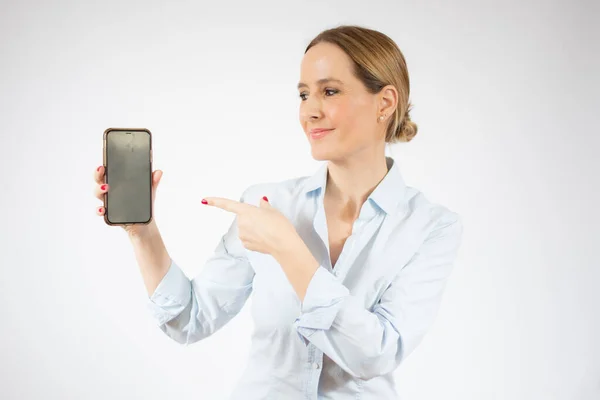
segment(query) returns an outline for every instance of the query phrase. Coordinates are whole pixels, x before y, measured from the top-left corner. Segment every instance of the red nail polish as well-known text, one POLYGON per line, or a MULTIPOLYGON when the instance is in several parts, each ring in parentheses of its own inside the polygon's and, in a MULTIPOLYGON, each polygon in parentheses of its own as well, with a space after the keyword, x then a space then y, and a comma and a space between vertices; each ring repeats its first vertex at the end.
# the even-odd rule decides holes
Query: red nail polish
POLYGON ((202 198, 202 202, 201 200, 202 204, 208 204, 207 200, 203 199, 202 198))
POLYGON ((268 198, 265 196, 263 196, 263 199, 268 202, 268 198))
POLYGON ((106 190, 106 184, 105 184, 101 186, 101 190, 104 190, 102 191, 106 190))
POLYGON ((103 212, 103 207, 100 207, 98 211, 101 212, 103 212))

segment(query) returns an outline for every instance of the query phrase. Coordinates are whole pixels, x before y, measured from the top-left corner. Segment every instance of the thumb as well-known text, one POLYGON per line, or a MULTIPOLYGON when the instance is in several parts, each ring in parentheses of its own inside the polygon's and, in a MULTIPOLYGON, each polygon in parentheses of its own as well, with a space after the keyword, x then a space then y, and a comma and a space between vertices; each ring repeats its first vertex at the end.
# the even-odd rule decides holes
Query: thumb
POLYGON ((268 198, 265 196, 264 195, 260 202, 260 207, 263 208, 272 208, 272 207, 268 201, 268 198))
POLYGON ((152 183, 155 188, 157 187, 161 179, 163 174, 162 170, 155 170, 152 176, 152 183))

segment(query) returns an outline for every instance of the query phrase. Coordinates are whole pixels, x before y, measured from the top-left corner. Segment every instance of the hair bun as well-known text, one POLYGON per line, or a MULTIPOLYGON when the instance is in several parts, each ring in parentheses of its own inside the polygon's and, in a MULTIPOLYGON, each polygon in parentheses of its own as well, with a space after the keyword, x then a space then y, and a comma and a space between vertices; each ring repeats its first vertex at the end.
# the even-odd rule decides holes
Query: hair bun
POLYGON ((392 142, 408 142, 414 138, 418 132, 418 128, 417 124, 412 121, 410 115, 410 109, 413 107, 410 104, 403 117, 402 121, 397 127, 392 138, 392 142))

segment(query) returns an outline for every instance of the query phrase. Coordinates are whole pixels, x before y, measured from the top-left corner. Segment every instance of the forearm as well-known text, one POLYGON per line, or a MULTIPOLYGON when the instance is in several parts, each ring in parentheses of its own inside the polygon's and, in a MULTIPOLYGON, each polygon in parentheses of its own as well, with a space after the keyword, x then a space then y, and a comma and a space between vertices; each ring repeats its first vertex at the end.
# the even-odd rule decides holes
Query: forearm
POLYGON ((204 264, 200 272, 190 279, 168 254, 157 229, 153 227, 147 231, 152 233, 143 237, 132 238, 142 273, 149 295, 147 305, 155 320, 162 331, 179 343, 187 345, 203 339, 213 334, 240 312, 250 294, 255 273, 253 267, 245 256, 245 251, 238 237, 237 224, 234 220, 227 231, 220 239, 213 253, 204 264))
POLYGON ((153 294, 155 290, 168 271, 171 263, 171 259, 168 253, 156 224, 153 220, 145 233, 142 235, 131 236, 129 237, 134 249, 135 256, 146 288, 149 296, 153 294))
POLYGON ((310 281, 320 265, 300 237, 296 236, 286 241, 287 246, 281 246, 279 251, 272 254, 281 266, 288 279, 298 296, 301 302, 303 301, 310 281))

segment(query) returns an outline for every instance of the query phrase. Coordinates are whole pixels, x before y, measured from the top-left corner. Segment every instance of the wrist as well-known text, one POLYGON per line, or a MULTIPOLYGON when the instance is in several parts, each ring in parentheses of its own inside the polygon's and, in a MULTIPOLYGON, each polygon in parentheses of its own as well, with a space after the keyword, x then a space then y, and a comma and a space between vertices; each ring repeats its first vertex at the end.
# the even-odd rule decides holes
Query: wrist
POLYGON ((160 237, 160 233, 154 219, 144 226, 140 227, 136 227, 135 229, 127 230, 127 234, 131 242, 143 242, 154 241, 158 237, 160 237))
POLYGON ((282 237, 279 243, 275 247, 271 254, 276 260, 281 261, 287 258, 292 257, 299 252, 302 246, 306 247, 304 243, 300 237, 296 234, 292 235, 282 237))

